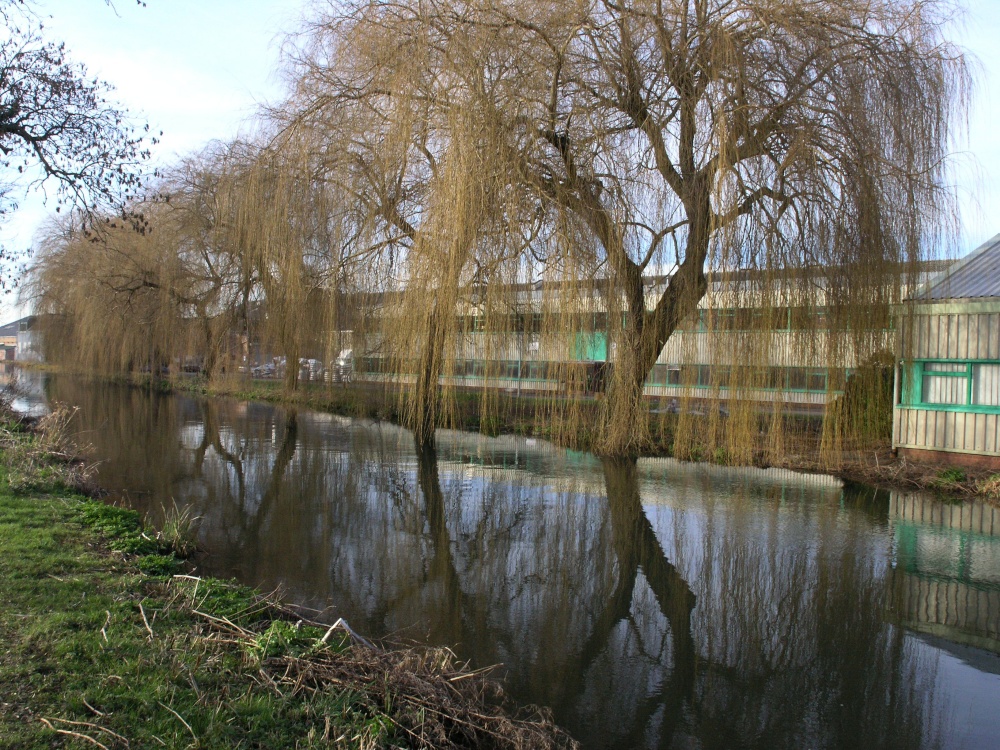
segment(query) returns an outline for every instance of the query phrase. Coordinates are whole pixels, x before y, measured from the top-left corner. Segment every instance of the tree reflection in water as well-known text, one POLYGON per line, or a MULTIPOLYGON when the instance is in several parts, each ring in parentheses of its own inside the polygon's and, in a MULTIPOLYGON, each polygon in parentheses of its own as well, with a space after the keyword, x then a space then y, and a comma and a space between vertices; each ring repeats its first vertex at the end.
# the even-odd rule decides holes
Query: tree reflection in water
POLYGON ((889 622, 893 604, 884 502, 822 496, 804 486, 763 484, 751 475, 668 465, 661 478, 634 461, 607 461, 540 448, 508 448, 467 435, 442 438, 439 451, 414 449, 410 435, 396 428, 256 404, 168 397, 58 378, 49 397, 80 405, 84 429, 106 462, 100 479, 112 488, 127 489, 136 506, 154 510, 172 497, 201 517, 206 571, 285 591, 287 598, 349 621, 364 633, 450 645, 476 665, 501 664, 516 698, 545 705, 589 747, 827 747, 926 748, 938 745, 944 707, 934 704, 935 664, 922 660, 911 639, 889 622))

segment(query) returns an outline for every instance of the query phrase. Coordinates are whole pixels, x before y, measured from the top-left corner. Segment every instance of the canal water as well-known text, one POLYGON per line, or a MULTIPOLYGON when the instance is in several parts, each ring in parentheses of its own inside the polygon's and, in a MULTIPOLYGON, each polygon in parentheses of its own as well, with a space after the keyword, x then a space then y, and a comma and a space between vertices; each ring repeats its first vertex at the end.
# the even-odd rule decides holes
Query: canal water
POLYGON ((476 667, 499 664, 509 692, 520 702, 543 705, 588 748, 999 748, 1000 736, 1000 511, 987 505, 951 505, 929 496, 846 486, 836 479, 777 470, 735 469, 654 459, 618 464, 529 439, 443 432, 436 453, 416 453, 410 433, 394 426, 256 403, 172 396, 54 376, 44 383, 44 399, 79 406, 78 439, 93 446, 101 484, 155 521, 173 503, 200 516, 199 543, 207 551, 202 570, 274 591, 330 620, 342 616, 364 635, 450 646, 476 667))

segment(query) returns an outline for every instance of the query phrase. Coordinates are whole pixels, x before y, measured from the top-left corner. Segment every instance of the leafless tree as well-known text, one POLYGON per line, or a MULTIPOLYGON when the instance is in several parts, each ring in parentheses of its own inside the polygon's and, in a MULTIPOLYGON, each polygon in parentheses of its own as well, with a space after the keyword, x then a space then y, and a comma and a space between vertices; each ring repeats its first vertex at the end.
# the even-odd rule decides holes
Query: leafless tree
MULTIPOLYGON (((0 217, 18 206, 13 196, 23 189, 53 186, 57 210, 68 204, 84 211, 83 215, 92 219, 94 213, 123 212, 128 202, 136 197, 141 186, 142 167, 157 139, 149 136, 148 127, 136 125, 122 108, 109 99, 113 87, 90 77, 84 65, 72 62, 64 45, 47 39, 30 3, 4 0, 0 6, 6 29, 0 40, 0 179, 0 217)), ((12 281, 4 275, 0 283, 8 288, 12 281)), ((130 217, 141 227, 142 219, 137 215, 130 217)))

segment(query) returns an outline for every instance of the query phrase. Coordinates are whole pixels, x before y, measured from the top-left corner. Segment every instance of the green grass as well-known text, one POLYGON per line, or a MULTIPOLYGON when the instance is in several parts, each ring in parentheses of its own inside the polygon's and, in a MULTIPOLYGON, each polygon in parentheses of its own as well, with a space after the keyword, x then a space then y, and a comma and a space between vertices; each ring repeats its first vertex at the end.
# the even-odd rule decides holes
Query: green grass
POLYGON ((967 481, 967 473, 964 469, 957 467, 949 467, 939 470, 937 473, 930 481, 932 488, 947 490, 960 489, 962 484, 967 481))
POLYGON ((11 484, 10 466, 23 467, 26 450, 39 463, 33 437, 0 430, 0 685, 0 748, 64 747, 69 748, 379 748, 440 745, 415 743, 440 695, 449 697, 437 707, 427 737, 447 737, 447 747, 572 747, 572 741, 547 721, 512 721, 498 703, 485 703, 489 685, 433 652, 397 652, 353 646, 345 633, 289 620, 278 607, 252 590, 235 583, 176 574, 183 564, 162 541, 144 530, 137 513, 80 496, 56 481, 66 473, 57 461, 43 468, 53 480, 11 484))
MULTIPOLYGON (((303 652, 316 643, 323 632, 272 621, 259 638, 259 649, 235 648, 204 636, 205 620, 192 614, 189 602, 200 612, 248 627, 268 615, 254 592, 229 583, 164 578, 176 569, 175 558, 155 552, 130 559, 110 546, 131 552, 149 550, 134 514, 71 496, 22 497, 0 491, 0 612, 0 748, 45 746, 58 737, 53 728, 86 734, 110 748, 124 745, 112 732, 128 739, 132 747, 318 747, 328 747, 327 740, 346 734, 377 746, 394 745, 395 726, 390 717, 371 712, 365 697, 331 693, 295 697, 260 685, 260 660, 287 651, 303 652)), ((61 735, 67 746, 97 747, 81 739, 61 735)))

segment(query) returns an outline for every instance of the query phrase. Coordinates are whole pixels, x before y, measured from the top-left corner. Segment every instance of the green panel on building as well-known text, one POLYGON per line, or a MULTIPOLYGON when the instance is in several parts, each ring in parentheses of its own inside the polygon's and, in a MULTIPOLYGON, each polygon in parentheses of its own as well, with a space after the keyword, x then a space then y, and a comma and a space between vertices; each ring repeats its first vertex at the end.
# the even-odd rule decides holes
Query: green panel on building
POLYGON ((592 333, 577 333, 574 350, 574 359, 584 361, 606 361, 608 352, 607 341, 607 334, 603 332, 596 332, 592 333))

